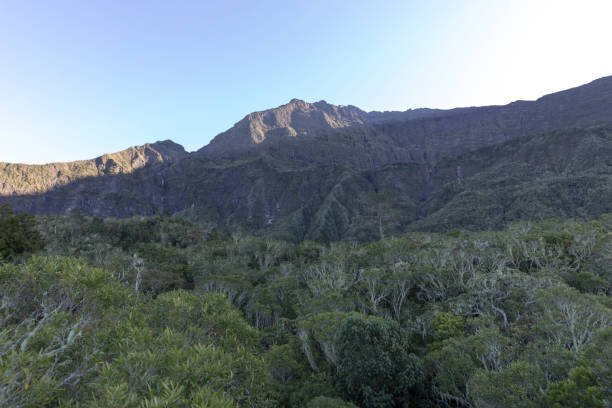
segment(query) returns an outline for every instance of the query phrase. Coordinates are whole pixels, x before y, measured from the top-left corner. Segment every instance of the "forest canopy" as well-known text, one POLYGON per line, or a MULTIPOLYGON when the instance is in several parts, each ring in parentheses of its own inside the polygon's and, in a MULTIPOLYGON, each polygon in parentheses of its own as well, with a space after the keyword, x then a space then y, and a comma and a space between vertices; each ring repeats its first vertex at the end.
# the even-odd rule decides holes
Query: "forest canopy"
POLYGON ((64 216, 15 215, 4 206, 1 213, 3 258, 0 267, 0 406, 31 407, 381 407, 610 407, 612 399, 612 215, 589 221, 556 221, 511 223, 504 231, 470 232, 457 230, 447 234, 413 233, 372 242, 294 243, 239 234, 228 235, 174 216, 101 219, 74 213, 64 216))

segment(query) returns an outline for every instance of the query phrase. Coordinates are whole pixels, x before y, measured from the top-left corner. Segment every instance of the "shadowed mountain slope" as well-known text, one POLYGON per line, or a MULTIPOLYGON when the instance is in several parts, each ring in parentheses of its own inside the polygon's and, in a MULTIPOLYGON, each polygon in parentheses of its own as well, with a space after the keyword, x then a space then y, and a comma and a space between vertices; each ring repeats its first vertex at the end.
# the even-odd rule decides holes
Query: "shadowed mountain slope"
POLYGON ((423 207, 425 217, 411 225, 409 229, 446 231, 449 227, 475 229, 498 228, 508 222, 524 219, 529 220, 580 218, 587 219, 612 211, 612 128, 595 127, 586 129, 568 129, 512 140, 502 144, 489 147, 441 163, 433 169, 432 177, 440 186, 427 200, 423 207), (449 181, 454 173, 456 179, 449 181))
POLYGON ((241 230, 297 240, 375 239, 382 234, 414 230, 432 230, 497 228, 512 220, 573 217, 590 218, 612 210, 612 85, 611 76, 584 86, 549 95, 532 102, 520 101, 504 106, 399 112, 367 113, 353 107, 336 107, 323 102, 312 104, 294 100, 280 108, 251 114, 198 152, 189 154, 170 141, 137 147, 89 161, 39 166, 0 164, 0 201, 10 201, 17 210, 38 213, 63 213, 76 209, 93 215, 119 217, 168 211, 231 230, 241 230))
POLYGON ((143 167, 131 173, 83 179, 54 189, 43 195, 27 195, 6 197, 17 208, 37 213, 51 212, 62 213, 75 208, 99 216, 151 215, 165 210, 198 220, 213 223, 227 230, 241 230, 297 240, 306 239, 333 240, 347 238, 366 240, 379 237, 380 223, 388 234, 411 230, 446 230, 459 227, 471 229, 494 228, 519 219, 566 218, 570 217, 591 218, 612 210, 612 129, 599 127, 590 129, 572 129, 517 139, 495 146, 484 148, 460 157, 446 159, 434 165, 426 163, 398 163, 370 170, 358 170, 345 166, 317 166, 291 170, 267 156, 221 166, 208 159, 190 156, 178 161, 143 167), (378 198, 384 192, 382 201, 378 198))

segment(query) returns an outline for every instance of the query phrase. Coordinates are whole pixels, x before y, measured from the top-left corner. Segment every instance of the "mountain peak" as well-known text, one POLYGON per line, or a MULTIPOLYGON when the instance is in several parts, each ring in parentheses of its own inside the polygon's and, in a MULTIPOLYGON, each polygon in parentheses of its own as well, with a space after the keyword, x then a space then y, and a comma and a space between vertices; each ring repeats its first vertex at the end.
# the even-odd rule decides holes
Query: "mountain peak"
POLYGON ((204 152, 223 152, 237 149, 242 150, 263 143, 268 140, 311 135, 317 132, 331 129, 363 124, 368 114, 355 106, 338 106, 330 104, 323 100, 313 103, 294 98, 287 103, 276 108, 250 113, 228 130, 216 136, 209 145, 199 151, 204 152))
POLYGON ((180 159, 187 154, 183 146, 169 139, 161 141, 159 141, 150 144, 146 144, 142 147, 152 149, 160 154, 162 160, 164 161, 180 159))

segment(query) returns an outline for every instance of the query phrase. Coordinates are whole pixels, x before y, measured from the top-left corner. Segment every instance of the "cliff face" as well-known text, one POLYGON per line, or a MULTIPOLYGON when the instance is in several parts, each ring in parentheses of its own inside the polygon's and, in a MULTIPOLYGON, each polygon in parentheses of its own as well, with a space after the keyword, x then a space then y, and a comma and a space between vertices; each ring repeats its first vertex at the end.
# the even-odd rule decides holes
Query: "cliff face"
POLYGON ((418 229, 443 230, 454 228, 496 228, 510 221, 522 219, 592 217, 612 210, 612 159, 612 78, 604 78, 580 87, 550 95, 531 102, 520 101, 504 106, 398 112, 364 112, 354 107, 335 106, 322 102, 311 104, 296 99, 277 109, 253 113, 198 152, 188 154, 178 145, 169 141, 136 147, 92 160, 36 166, 0 164, 0 201, 10 201, 17 210, 39 213, 64 213, 74 209, 98 216, 150 215, 165 210, 224 227, 294 239, 376 239, 381 219, 385 229, 395 232, 418 229))

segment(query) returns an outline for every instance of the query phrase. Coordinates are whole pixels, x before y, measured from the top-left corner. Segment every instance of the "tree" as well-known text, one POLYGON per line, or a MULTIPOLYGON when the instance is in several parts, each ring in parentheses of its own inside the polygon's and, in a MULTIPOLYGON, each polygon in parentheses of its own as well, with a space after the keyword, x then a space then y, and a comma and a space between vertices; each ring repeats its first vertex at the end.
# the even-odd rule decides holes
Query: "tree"
POLYGON ((600 389, 607 401, 612 401, 612 326, 599 331, 590 343, 583 351, 580 356, 583 361, 583 365, 590 368, 595 376, 600 389))
POLYGON ((389 302, 391 306, 395 319, 399 322, 401 319, 402 310, 414 283, 413 280, 413 273, 409 268, 407 263, 403 262, 399 262, 393 265, 393 270, 390 279, 390 298, 389 302))
POLYGON ((592 371, 586 367, 576 367, 570 372, 570 376, 567 380, 551 384, 544 399, 546 407, 555 408, 602 408, 605 406, 602 399, 602 395, 597 386, 596 378, 592 371))
POLYGON ((384 271, 377 268, 371 268, 366 270, 362 273, 361 278, 366 300, 369 308, 373 314, 378 314, 379 310, 378 309, 379 304, 386 299, 391 288, 385 284, 387 277, 384 273, 384 271))
POLYGON ((43 248, 45 243, 36 227, 36 223, 33 216, 26 213, 14 214, 9 204, 5 203, 0 206, 0 259, 11 260, 18 255, 27 252, 33 252, 43 248))
POLYGON ((567 348, 577 354, 584 346, 588 344, 598 330, 612 325, 612 312, 600 303, 595 296, 582 294, 573 288, 564 286, 557 286, 541 292, 538 300, 544 316, 540 329, 544 331, 552 341, 567 348))
POLYGON ((477 334, 467 337, 450 337, 442 342, 442 347, 431 352, 426 355, 427 368, 434 373, 434 391, 441 405, 462 406, 471 406, 470 382, 479 369, 486 373, 500 371, 506 366, 511 355, 510 350, 510 340, 502 335, 497 328, 483 328, 478 330, 477 334))
POLYGON ((368 408, 380 408, 404 406, 409 406, 418 386, 423 381, 423 369, 421 360, 409 351, 401 328, 395 322, 389 322, 377 317, 351 317, 344 321, 336 342, 336 348, 338 352, 338 368, 336 376, 336 382, 339 390, 345 398, 354 402, 360 406, 368 408))
POLYGON ((42 258, 34 256, 22 264, 16 265, 10 264, 0 265, 0 372, 0 406, 7 407, 76 406, 71 401, 79 392, 88 395, 92 377, 100 366, 97 362, 103 360, 101 345, 94 339, 96 328, 108 326, 115 321, 114 308, 118 310, 132 306, 137 298, 105 271, 90 267, 82 261, 74 258, 42 258))
POLYGON ((432 322, 434 329, 434 343, 432 343, 432 348, 436 348, 441 346, 444 340, 461 335, 464 327, 464 321, 463 317, 454 315, 452 313, 444 312, 437 312, 432 322))
POLYGON ((484 370, 479 370, 470 383, 471 394, 477 406, 493 408, 515 407, 518 408, 535 408, 539 406, 538 403, 541 395, 540 391, 545 385, 545 375, 539 367, 533 366, 526 362, 514 362, 507 367, 500 371, 488 372, 484 370))

